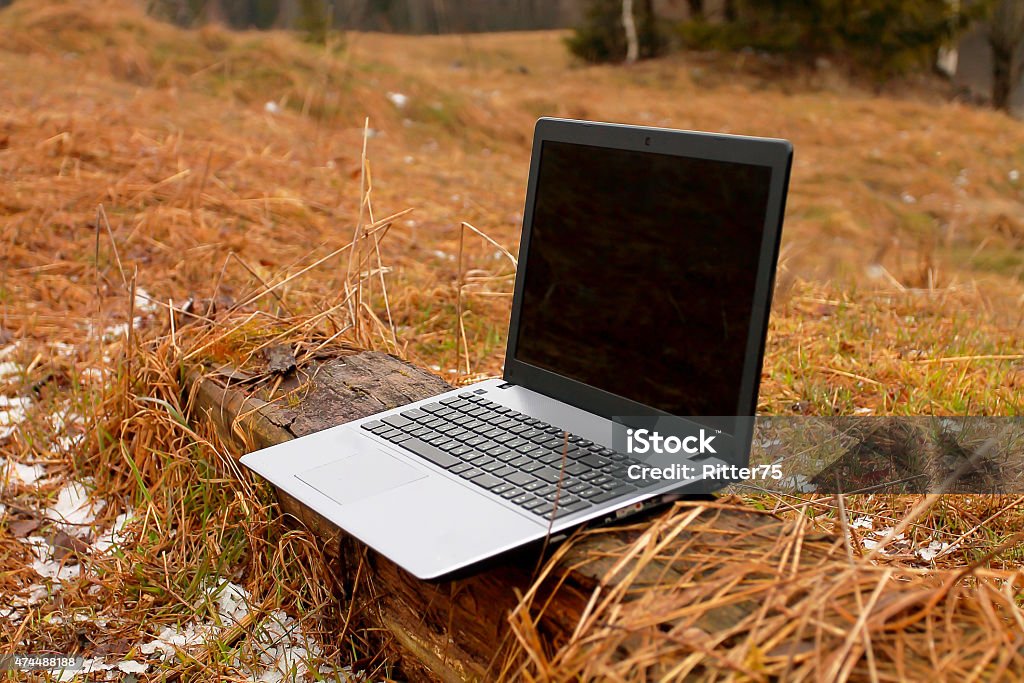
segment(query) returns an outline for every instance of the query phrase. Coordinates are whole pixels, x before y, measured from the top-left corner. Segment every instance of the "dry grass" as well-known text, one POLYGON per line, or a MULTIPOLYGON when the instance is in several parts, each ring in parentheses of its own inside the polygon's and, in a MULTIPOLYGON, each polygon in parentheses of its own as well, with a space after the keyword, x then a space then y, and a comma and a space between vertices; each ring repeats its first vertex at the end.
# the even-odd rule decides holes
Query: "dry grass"
MULTIPOLYGON (((283 608, 325 647, 322 659, 381 675, 388 665, 383 655, 347 638, 345 608, 332 598, 332 574, 311 536, 281 526, 269 490, 243 477, 217 437, 189 426, 181 373, 192 361, 228 361, 251 372, 263 371, 260 347, 291 343, 300 363, 320 348, 383 347, 458 381, 500 372, 513 269, 501 246, 515 253, 533 117, 560 115, 790 137, 797 149, 777 302, 773 312, 761 394, 764 413, 1020 414, 1024 392, 1024 236, 1021 217, 1024 127, 998 114, 914 97, 877 97, 840 83, 768 82, 727 59, 683 57, 626 69, 569 65, 555 33, 428 38, 358 35, 327 48, 304 45, 285 35, 180 30, 145 19, 129 2, 21 2, 0 13, 0 240, 0 332, 19 371, 3 378, 5 395, 31 398, 28 419, 0 445, 4 458, 47 471, 41 484, 7 486, 0 535, 0 591, 13 598, 39 582, 15 522, 37 519, 67 481, 89 480, 106 506, 86 540, 107 528, 119 512, 134 511, 128 544, 108 556, 81 552, 82 576, 0 626, 0 641, 45 649, 132 656, 165 625, 186 623, 210 599, 205 581, 215 576, 245 585, 256 608, 241 632, 226 629, 194 660, 182 652, 167 665, 185 680, 228 680, 245 674, 255 623, 283 608), (193 311, 215 323, 190 325, 169 312, 190 300, 217 304, 193 311), (359 227, 381 227, 351 248, 359 227), (382 228, 381 217, 415 208, 382 228), (405 107, 394 105, 387 93, 407 95, 405 107), (494 243, 460 224, 479 226, 494 243)), ((954 613, 965 631, 999 623, 1011 644, 1021 625, 1007 619, 1019 588, 1019 508, 1013 500, 940 498, 908 526, 914 548, 936 539, 958 545, 933 563, 972 572, 949 586, 923 568, 891 557, 883 565, 823 563, 819 574, 776 585, 772 556, 745 567, 714 558, 723 580, 749 582, 767 609, 719 642, 685 636, 678 662, 697 662, 708 678, 779 676, 776 642, 806 605, 826 612, 801 635, 834 654, 803 656, 792 665, 809 676, 850 671, 865 679, 867 638, 878 657, 909 645, 882 623, 849 621, 882 585, 945 586, 933 609, 954 613)), ((537 679, 614 671, 603 657, 651 617, 646 598, 618 611, 614 600, 592 616, 618 635, 574 641, 530 665, 537 679)), ((780 500, 759 496, 745 502, 791 515, 804 532, 819 522, 848 533, 832 499, 780 500)), ((894 527, 918 499, 870 496, 847 500, 847 517, 868 516, 894 527)), ((676 606, 714 603, 718 581, 656 595, 670 619, 676 606)), ((933 635, 937 653, 959 641, 966 652, 977 641, 956 632, 933 635)), ((1019 663, 1009 649, 994 653, 978 671, 1019 663)), ((683 508, 663 523, 671 530, 690 514, 683 508)), ((967 663, 980 664, 990 651, 980 644, 967 663)), ((528 622, 519 614, 516 628, 530 641, 528 622)))

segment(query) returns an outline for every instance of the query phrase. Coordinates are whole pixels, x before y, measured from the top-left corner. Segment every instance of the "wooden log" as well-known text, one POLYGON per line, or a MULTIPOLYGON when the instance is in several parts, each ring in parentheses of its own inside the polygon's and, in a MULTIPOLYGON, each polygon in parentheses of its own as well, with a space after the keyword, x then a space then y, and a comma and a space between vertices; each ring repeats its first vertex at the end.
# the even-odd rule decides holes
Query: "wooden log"
MULTIPOLYGON (((843 647, 827 645, 797 634, 759 655, 768 664, 785 660, 784 666, 807 665, 807 647, 830 668, 830 655, 859 666, 859 641, 841 642, 871 585, 897 585, 883 566, 853 571, 847 546, 835 535, 807 531, 804 517, 790 523, 768 513, 709 501, 680 506, 673 515, 657 515, 598 533, 584 534, 562 548, 533 593, 539 556, 536 547, 500 558, 488 567, 459 579, 424 583, 340 531, 336 526, 283 493, 279 493, 280 506, 323 540, 329 556, 337 558, 341 578, 356 589, 342 597, 353 601, 360 627, 368 633, 385 633, 405 675, 414 680, 485 681, 497 679, 514 641, 510 615, 521 625, 525 604, 544 609, 528 609, 527 631, 537 634, 549 654, 571 642, 568 666, 582 671, 578 627, 593 615, 593 598, 622 588, 624 599, 640 606, 668 584, 675 598, 702 604, 689 617, 677 612, 646 625, 663 634, 677 626, 702 638, 714 633, 719 644, 765 630, 775 587, 805 577, 806 585, 792 589, 794 599, 810 599, 822 590, 823 610, 836 603, 833 625, 821 637, 838 638, 843 647), (657 548, 624 572, 622 557, 646 545, 657 548), (721 586, 737 586, 742 574, 743 587, 730 594, 721 586), (657 546, 661 537, 670 537, 671 545, 657 546)), ((364 352, 319 361, 277 391, 292 390, 292 400, 267 403, 253 383, 232 383, 231 373, 195 373, 188 378, 192 420, 210 420, 226 443, 243 453, 446 391, 450 387, 436 377, 383 353, 364 352)), ((931 590, 907 582, 904 594, 878 602, 890 611, 870 622, 873 632, 885 635, 889 619, 913 619, 920 604, 929 609, 950 594, 950 581, 931 590)), ((985 628, 951 621, 964 602, 952 602, 945 625, 952 641, 977 655, 976 639, 986 637, 985 628)), ((928 648, 904 648, 901 641, 894 664, 900 672, 913 665, 930 666, 928 648)), ((779 630, 787 630, 793 619, 784 602, 770 615, 779 630)), ((622 638, 614 655, 624 661, 642 637, 622 638)), ((649 677, 665 674, 656 661, 644 669, 649 677)), ((884 642, 875 651, 871 666, 881 666, 884 642)), ((723 669, 745 671, 742 660, 723 669)))
MULTIPOLYGON (((532 583, 538 558, 536 550, 510 555, 494 566, 466 578, 435 583, 422 581, 342 533, 336 526, 283 492, 278 492, 282 510, 296 517, 325 543, 330 554, 338 557, 345 571, 354 572, 358 557, 365 561, 377 593, 358 595, 367 628, 387 630, 398 644, 404 672, 410 676, 447 681, 491 680, 497 676, 502 648, 510 645, 508 615, 532 583)), ((307 370, 311 385, 297 405, 280 405, 259 399, 249 383, 234 384, 221 374, 193 374, 189 379, 193 416, 211 421, 224 441, 240 452, 248 452, 446 391, 451 387, 434 376, 384 353, 364 352, 318 363, 307 370)), ((596 548, 585 541, 563 560, 557 604, 548 606, 541 627, 556 642, 566 637, 575 626, 593 587, 602 580, 608 563, 588 562, 576 569, 571 567, 596 548)), ((761 531, 766 538, 778 533, 779 519, 759 513, 737 514, 730 512, 719 517, 718 524, 740 536, 761 531)), ((741 608, 734 605, 706 616, 703 624, 712 631, 733 625, 741 608)), ((634 528, 601 537, 599 550, 611 550, 614 543, 629 544, 639 533, 634 528)), ((834 544, 830 541, 822 546, 830 552, 834 544)))

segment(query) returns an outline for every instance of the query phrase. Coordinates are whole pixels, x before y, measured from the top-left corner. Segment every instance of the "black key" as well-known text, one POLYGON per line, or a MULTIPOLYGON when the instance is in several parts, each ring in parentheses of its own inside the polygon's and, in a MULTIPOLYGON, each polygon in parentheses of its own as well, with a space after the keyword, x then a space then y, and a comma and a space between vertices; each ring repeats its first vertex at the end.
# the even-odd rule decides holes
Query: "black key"
POLYGON ((563 437, 565 431, 557 427, 549 426, 544 429, 545 432, 552 435, 558 435, 560 439, 563 437))
POLYGON ((391 428, 383 422, 379 420, 372 420, 374 421, 369 421, 362 424, 360 427, 371 432, 376 433, 380 431, 385 431, 391 428))
POLYGON ((611 458, 612 456, 618 454, 610 448, 602 448, 597 452, 601 455, 611 458))
POLYGON ((504 433, 503 434, 494 438, 495 441, 500 444, 507 444, 507 443, 518 439, 514 434, 504 433))
POLYGON ((466 391, 468 392, 463 392, 457 395, 461 398, 475 398, 475 396, 472 392, 466 391))
POLYGON ((444 407, 442 410, 435 413, 435 417, 438 418, 448 420, 455 416, 460 415, 457 411, 452 409, 448 407, 444 407))
POLYGON ((541 436, 547 436, 535 428, 532 428, 525 431, 519 433, 520 438, 531 440, 541 436))
POLYGON ((631 485, 623 484, 618 487, 609 491, 605 492, 600 495, 588 498, 594 503, 599 504, 614 499, 626 494, 636 491, 636 487, 631 485))
POLYGON ((521 506, 527 503, 537 500, 532 494, 528 493, 523 493, 521 495, 511 499, 511 502, 517 505, 521 506))
POLYGON ((436 433, 429 437, 422 439, 428 443, 437 447, 450 441, 446 435, 440 433, 436 433))
POLYGON ((584 509, 592 505, 586 501, 578 501, 578 502, 564 506, 560 504, 553 517, 557 519, 564 516, 584 509))
POLYGON ((400 433, 390 438, 389 437, 389 441, 396 444, 400 444, 414 437, 410 434, 400 433))
POLYGON ((404 433, 399 430, 390 428, 386 431, 378 433, 378 435, 387 440, 389 440, 404 433))
POLYGON ((580 462, 587 464, 595 468, 599 468, 609 464, 610 461, 602 457, 595 454, 589 454, 584 457, 580 458, 580 462))
POLYGON ((475 432, 479 434, 483 428, 488 427, 487 423, 483 422, 480 420, 471 418, 462 426, 469 430, 475 432))
POLYGON ((561 477, 559 470, 549 467, 544 467, 533 472, 532 475, 549 483, 557 483, 561 477))
POLYGON ((593 445, 594 445, 592 441, 584 439, 582 439, 578 442, 581 447, 589 447, 593 445))
POLYGON ((573 444, 577 444, 583 439, 577 435, 570 434, 568 438, 568 441, 573 444))
MULTIPOLYGON (((474 461, 474 464, 480 467, 484 470, 488 472, 494 472, 500 469, 508 469, 499 461, 493 460, 486 463, 481 463, 474 461)), ((495 476, 501 476, 497 475, 495 472, 495 476)))
POLYGON ((545 497, 558 491, 558 487, 552 484, 547 485, 534 491, 533 490, 534 495, 541 497, 545 497))
POLYGON ((544 487, 545 486, 545 482, 537 480, 534 480, 522 486, 523 489, 527 491, 534 491, 544 487))
POLYGON ((445 409, 441 403, 436 402, 427 404, 420 407, 420 409, 426 412, 431 413, 436 413, 440 411, 445 409))
POLYGON ((532 501, 522 506, 536 514, 545 514, 550 513, 553 507, 550 502, 540 498, 536 498, 532 501))
POLYGON ((470 438, 464 441, 465 445, 476 447, 485 444, 489 444, 490 442, 487 438, 478 435, 470 438))
POLYGON ((450 423, 453 424, 458 425, 465 428, 467 424, 472 422, 473 418, 469 416, 460 414, 450 418, 450 423))
POLYGON ((505 446, 509 448, 516 449, 521 446, 528 444, 533 445, 533 444, 517 437, 515 437, 508 441, 502 442, 500 438, 495 440, 500 443, 504 443, 505 446))
POLYGON ((540 446, 530 443, 526 443, 515 447, 515 450, 525 455, 532 455, 536 456, 540 454, 543 450, 540 446))
POLYGON ((531 472, 545 467, 542 463, 531 460, 528 464, 521 466, 520 469, 525 472, 531 472))
POLYGON ((383 422, 397 429, 405 427, 413 423, 413 421, 400 415, 393 415, 383 418, 383 422))
POLYGON ((528 425, 521 423, 516 423, 515 425, 509 428, 509 432, 516 434, 527 431, 531 429, 528 425))
POLYGON ((559 451, 561 454, 564 444, 564 440, 547 434, 542 432, 536 437, 531 439, 536 443, 550 449, 559 451))
POLYGON ((420 427, 409 432, 411 435, 421 439, 424 437, 429 436, 435 433, 432 429, 425 427, 420 427))
POLYGON ((582 475, 593 470, 585 464, 578 462, 571 462, 566 466, 565 471, 569 474, 576 476, 582 475))
POLYGON ((457 445, 452 448, 444 448, 440 450, 445 450, 452 455, 460 458, 466 454, 476 452, 472 448, 462 445, 457 445))
POLYGON ((521 472, 516 472, 505 477, 505 480, 518 486, 522 486, 535 480, 531 475, 521 472))
POLYGON ((573 494, 579 494, 582 492, 591 488, 589 484, 585 483, 578 483, 580 484, 575 484, 567 488, 567 492, 568 491, 573 494))
POLYGON ((489 438, 493 438, 497 436, 506 433, 501 430, 494 427, 490 428, 479 432, 481 436, 489 438))
POLYGON ((580 499, 564 492, 553 492, 544 496, 546 500, 553 502, 557 499, 559 506, 568 505, 578 502, 580 499))
POLYGON ((512 499, 522 495, 526 492, 521 489, 517 487, 511 486, 508 490, 501 493, 501 497, 508 499, 512 499))
POLYGON ((484 472, 470 480, 475 484, 486 489, 490 489, 503 483, 500 479, 484 472))
POLYGON ((499 468, 491 471, 493 475, 506 479, 510 476, 518 473, 516 469, 506 466, 500 464, 499 468))
POLYGON ((423 410, 416 408, 410 410, 401 412, 401 416, 414 421, 419 421, 423 419, 429 419, 430 415, 423 410))
POLYGON ((451 438, 457 439, 461 441, 465 441, 475 437, 475 434, 465 429, 460 427, 459 429, 448 433, 451 438))
POLYGON ((486 452, 496 458, 504 462, 510 462, 522 456, 515 452, 504 448, 498 449, 488 449, 486 452))
POLYGON ((559 454, 549 451, 536 458, 536 460, 550 466, 560 467, 563 457, 559 454))
POLYGON ((591 469, 590 470, 578 476, 583 481, 589 482, 598 477, 603 475, 600 471, 591 469))
POLYGON ((471 468, 463 472, 460 476, 467 480, 472 479, 477 476, 484 474, 483 470, 475 467, 471 467, 471 468))
POLYGON ((606 484, 614 483, 617 481, 606 474, 603 474, 589 481, 593 486, 600 486, 604 488, 607 488, 606 484))
POLYGON ((592 501, 599 496, 605 496, 607 492, 599 487, 589 487, 584 490, 576 493, 581 497, 592 501))
POLYGON ((461 463, 450 468, 449 471, 460 475, 465 472, 469 470, 473 469, 472 464, 465 462, 461 462, 461 463))
POLYGON ((474 455, 467 456, 466 460, 472 462, 474 466, 482 468, 484 466, 493 463, 501 463, 488 455, 474 451, 474 455))
POLYGON ((421 422, 422 426, 427 427, 433 429, 437 429, 437 427, 448 424, 445 420, 435 417, 433 419, 421 422))
POLYGON ((517 457, 513 460, 507 461, 510 466, 521 469, 526 466, 536 462, 531 458, 515 453, 517 457))
POLYGON ((402 444, 403 447, 432 462, 444 468, 449 468, 462 462, 458 458, 419 439, 411 438, 402 444))
POLYGON ((490 488, 490 492, 500 495, 516 489, 511 485, 506 483, 502 483, 490 488))

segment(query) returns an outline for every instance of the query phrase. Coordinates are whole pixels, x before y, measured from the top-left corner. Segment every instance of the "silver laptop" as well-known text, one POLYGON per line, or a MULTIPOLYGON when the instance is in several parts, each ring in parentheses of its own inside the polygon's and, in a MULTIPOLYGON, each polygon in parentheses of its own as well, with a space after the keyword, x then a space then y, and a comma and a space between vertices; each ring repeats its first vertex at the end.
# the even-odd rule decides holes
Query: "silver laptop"
POLYGON ((787 141, 580 121, 540 119, 536 126, 503 376, 433 397, 246 455, 242 463, 422 580, 440 577, 549 536, 557 539, 583 522, 602 522, 639 510, 668 494, 707 493, 745 476, 755 408, 792 151, 787 141))

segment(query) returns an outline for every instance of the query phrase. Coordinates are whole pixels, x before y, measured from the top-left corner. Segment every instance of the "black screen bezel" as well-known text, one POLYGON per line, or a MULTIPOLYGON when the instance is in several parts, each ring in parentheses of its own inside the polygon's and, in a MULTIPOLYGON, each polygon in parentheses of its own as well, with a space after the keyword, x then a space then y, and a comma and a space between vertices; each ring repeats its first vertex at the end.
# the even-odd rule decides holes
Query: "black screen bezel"
POLYGON ((627 416, 664 416, 665 412, 516 359, 520 327, 521 308, 536 196, 536 188, 544 143, 551 141, 631 151, 665 154, 770 167, 771 176, 750 324, 736 416, 751 416, 755 414, 785 203, 793 151, 791 143, 783 140, 550 118, 541 118, 536 123, 506 352, 503 378, 507 382, 525 387, 608 419, 627 416))

